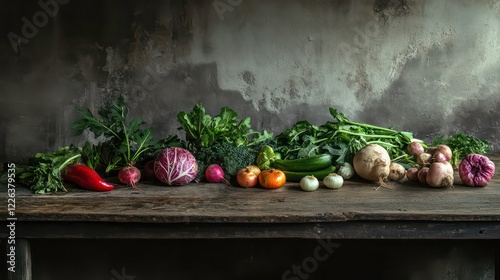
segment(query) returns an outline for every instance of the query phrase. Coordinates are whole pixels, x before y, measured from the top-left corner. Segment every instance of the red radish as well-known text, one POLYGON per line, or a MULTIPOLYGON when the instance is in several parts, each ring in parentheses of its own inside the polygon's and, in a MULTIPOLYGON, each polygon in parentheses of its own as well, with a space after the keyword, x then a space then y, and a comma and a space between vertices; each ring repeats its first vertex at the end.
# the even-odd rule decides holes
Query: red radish
POLYGON ((221 166, 217 164, 210 164, 205 170, 205 177, 208 182, 215 183, 223 182, 227 184, 228 185, 230 185, 230 183, 224 176, 225 174, 221 166))
POLYGON ((430 165, 426 178, 426 182, 429 186, 434 187, 453 187, 454 179, 454 173, 452 165, 448 162, 435 162, 430 165))
POLYGON ((120 170, 118 174, 118 178, 120 182, 127 185, 131 185, 133 187, 137 189, 137 187, 136 183, 140 180, 141 176, 141 173, 139 169, 132 165, 127 165, 120 170))

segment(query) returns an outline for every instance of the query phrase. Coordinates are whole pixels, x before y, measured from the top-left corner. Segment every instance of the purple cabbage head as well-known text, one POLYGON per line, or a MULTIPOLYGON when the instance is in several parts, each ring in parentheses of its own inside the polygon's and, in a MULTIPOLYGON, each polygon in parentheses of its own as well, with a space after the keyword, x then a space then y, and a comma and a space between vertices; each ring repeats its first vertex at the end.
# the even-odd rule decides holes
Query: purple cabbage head
POLYGON ((195 158, 188 150, 177 147, 169 147, 161 151, 154 163, 154 172, 157 179, 169 185, 184 185, 189 183, 197 176, 198 170, 198 165, 195 158))

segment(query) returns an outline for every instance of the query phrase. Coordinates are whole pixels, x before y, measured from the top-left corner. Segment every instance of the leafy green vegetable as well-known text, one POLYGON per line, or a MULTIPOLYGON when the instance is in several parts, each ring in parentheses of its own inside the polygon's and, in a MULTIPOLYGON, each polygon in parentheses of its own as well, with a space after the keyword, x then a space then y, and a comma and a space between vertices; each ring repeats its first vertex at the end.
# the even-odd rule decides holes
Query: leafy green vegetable
POLYGON ((221 108, 220 113, 213 117, 207 114, 202 104, 198 102, 190 112, 179 112, 177 116, 180 125, 179 130, 185 131, 186 148, 193 152, 197 152, 209 147, 217 143, 221 143, 225 142, 230 143, 237 147, 246 146, 251 149, 270 139, 272 135, 266 131, 260 132, 252 130, 249 117, 242 120, 237 119, 238 114, 233 110, 226 106, 221 108))
POLYGON ((256 162, 257 166, 262 170, 265 170, 270 168, 271 167, 271 163, 276 157, 277 159, 276 154, 273 149, 273 148, 268 145, 265 145, 261 150, 257 157, 256 162))
POLYGON ((79 159, 81 155, 78 149, 72 146, 60 148, 58 151, 51 153, 37 153, 34 157, 30 159, 27 166, 16 165, 16 173, 21 183, 29 187, 34 193, 41 194, 53 192, 65 192, 67 191, 62 182, 61 172, 65 167, 79 159))
POLYGON ((480 139, 474 136, 466 134, 462 132, 459 132, 447 138, 443 134, 434 140, 431 144, 432 146, 436 146, 440 144, 444 144, 448 146, 452 151, 452 157, 450 162, 454 167, 458 166, 459 162, 466 156, 469 154, 480 154, 484 155, 492 151, 490 144, 486 140, 480 139))
POLYGON ((329 108, 330 113, 336 122, 329 121, 319 126, 313 125, 306 121, 300 121, 290 128, 284 131, 275 137, 275 150, 281 153, 284 159, 302 158, 328 152, 336 157, 336 163, 340 164, 351 161, 355 153, 366 145, 374 143, 383 146, 388 152, 392 160, 398 162, 406 164, 414 164, 414 159, 405 152, 405 148, 412 140, 413 134, 409 132, 397 131, 391 128, 386 128, 358 122, 351 121, 344 115, 333 108, 329 108))
POLYGON ((230 178, 235 176, 240 169, 246 167, 246 166, 255 162, 256 154, 251 152, 249 148, 245 146, 237 146, 233 143, 225 142, 220 142, 205 148, 194 154, 198 164, 198 179, 204 179, 204 172, 207 166, 211 164, 219 164, 225 172, 225 178, 229 180, 230 178))
POLYGON ((106 172, 119 168, 128 164, 133 164, 137 161, 141 154, 153 148, 155 144, 153 133, 150 128, 141 128, 145 124, 141 119, 135 118, 127 122, 128 109, 122 96, 109 108, 101 108, 98 112, 100 119, 92 114, 88 108, 78 110, 82 118, 76 121, 72 125, 73 129, 78 136, 88 129, 97 136, 103 135, 107 140, 99 145, 86 144, 82 149, 86 157, 87 163, 95 169, 99 164, 107 164, 106 172))

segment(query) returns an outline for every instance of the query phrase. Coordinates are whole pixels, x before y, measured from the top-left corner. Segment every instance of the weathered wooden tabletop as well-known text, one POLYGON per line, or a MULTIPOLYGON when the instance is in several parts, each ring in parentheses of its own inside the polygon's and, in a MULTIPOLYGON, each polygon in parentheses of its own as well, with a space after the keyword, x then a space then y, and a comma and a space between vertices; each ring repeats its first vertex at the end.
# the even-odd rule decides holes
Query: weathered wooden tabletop
MULTIPOLYGON (((35 195, 23 187, 17 187, 15 214, 21 233, 26 226, 25 235, 29 237, 55 237, 59 235, 69 237, 169 237, 287 237, 388 238, 500 238, 500 172, 498 167, 495 176, 488 186, 480 188, 464 186, 456 173, 454 188, 431 188, 423 184, 405 181, 396 183, 389 182, 390 189, 374 189, 375 184, 361 179, 347 180, 343 187, 337 190, 328 189, 323 186, 314 192, 303 192, 297 183, 288 183, 280 189, 270 190, 257 187, 248 189, 220 184, 192 183, 184 186, 176 187, 144 182, 139 185, 140 190, 117 184, 117 188, 110 192, 101 193, 88 191, 69 185, 67 193, 43 195, 35 195)), ((2 187, 3 197, 0 204, 2 209, 7 209, 6 187, 2 187)), ((491 159, 499 166, 500 155, 490 155, 491 159)), ((0 218, 7 221, 7 211, 2 211, 0 218)))

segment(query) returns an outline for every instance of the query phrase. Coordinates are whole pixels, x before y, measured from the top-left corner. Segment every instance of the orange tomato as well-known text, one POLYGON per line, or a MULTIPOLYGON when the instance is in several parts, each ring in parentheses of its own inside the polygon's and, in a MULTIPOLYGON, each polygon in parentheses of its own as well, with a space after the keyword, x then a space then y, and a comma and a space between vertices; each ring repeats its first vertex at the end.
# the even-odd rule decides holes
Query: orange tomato
POLYGON ((261 172, 258 177, 260 185, 265 188, 270 189, 276 189, 282 187, 286 182, 286 177, 283 171, 276 169, 271 168, 271 169, 261 171, 261 172))
POLYGON ((253 187, 258 184, 258 175, 253 172, 248 168, 243 168, 238 171, 236 178, 239 185, 246 188, 253 187))

